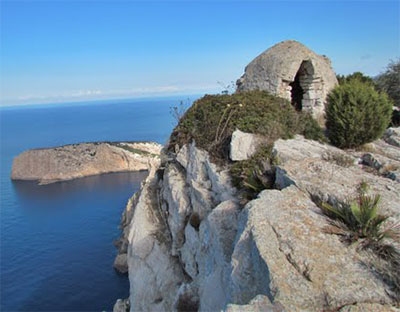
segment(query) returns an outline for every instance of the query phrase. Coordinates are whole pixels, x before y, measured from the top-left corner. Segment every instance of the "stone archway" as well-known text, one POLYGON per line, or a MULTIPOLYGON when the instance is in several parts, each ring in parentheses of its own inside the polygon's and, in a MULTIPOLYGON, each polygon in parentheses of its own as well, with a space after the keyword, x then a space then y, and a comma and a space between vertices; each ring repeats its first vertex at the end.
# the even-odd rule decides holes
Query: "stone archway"
POLYGON ((299 70, 296 74, 295 78, 293 82, 289 83, 289 85, 291 88, 290 92, 291 94, 291 102, 293 106, 294 106, 296 110, 301 111, 302 109, 302 103, 304 92, 303 88, 301 87, 300 80, 299 70))
POLYGON ((321 78, 315 76, 315 72, 313 64, 310 60, 304 60, 301 64, 295 76, 294 81, 289 84, 291 87, 291 101, 294 106, 297 110, 305 110, 311 112, 313 112, 317 106, 323 105, 322 100, 322 87, 321 78))

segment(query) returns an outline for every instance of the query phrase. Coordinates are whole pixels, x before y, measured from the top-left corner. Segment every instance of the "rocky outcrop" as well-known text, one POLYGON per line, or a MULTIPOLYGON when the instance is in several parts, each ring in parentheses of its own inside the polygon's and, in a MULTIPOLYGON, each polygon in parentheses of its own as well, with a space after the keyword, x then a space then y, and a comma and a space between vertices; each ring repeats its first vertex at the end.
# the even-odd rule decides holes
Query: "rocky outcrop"
POLYGON ((118 299, 114 305, 113 310, 113 312, 129 312, 130 308, 129 301, 129 299, 118 299))
POLYGON ((390 128, 386 130, 386 131, 383 138, 387 143, 393 145, 397 147, 400 147, 400 128, 390 128))
POLYGON ((276 173, 276 187, 282 189, 290 185, 295 185, 312 196, 331 203, 342 202, 349 198, 354 198, 357 187, 361 182, 366 182, 370 187, 371 192, 381 194, 382 210, 385 214, 392 215, 400 220, 400 183, 380 174, 378 170, 364 164, 363 156, 368 154, 381 160, 382 164, 388 168, 396 169, 400 168, 400 148, 395 149, 381 140, 377 141, 370 145, 369 149, 374 149, 374 152, 354 151, 350 150, 346 152, 331 146, 321 144, 314 141, 307 140, 300 136, 291 140, 278 140, 274 146, 275 153, 281 163, 278 167, 276 173), (392 155, 385 152, 392 149, 392 155))
MULTIPOLYGON (((241 206, 236 190, 231 186, 228 171, 212 163, 207 152, 197 148, 194 143, 184 146, 175 154, 164 155, 161 166, 153 169, 141 190, 131 202, 123 217, 123 245, 126 250, 130 282, 130 311, 340 311, 396 311, 393 302, 393 289, 372 265, 373 256, 354 245, 347 246, 335 235, 328 231, 329 221, 316 204, 321 199, 328 202, 342 202, 354 195, 360 182, 368 182, 371 192, 382 194, 381 212, 391 216, 390 222, 400 221, 400 184, 362 163, 363 151, 344 151, 297 136, 291 140, 278 140, 274 146, 274 152, 279 164, 276 169, 276 189, 262 191, 257 198, 241 206)), ((390 161, 392 168, 400 163, 400 149, 380 140, 369 147, 368 151, 384 165, 390 161)))
POLYGON ((12 167, 11 178, 14 180, 36 180, 43 184, 67 180, 105 173, 148 170, 150 163, 159 161, 159 154, 162 147, 160 144, 148 142, 124 143, 115 143, 106 142, 102 143, 87 143, 68 145, 53 148, 28 150, 14 158, 12 167))
POLYGON ((237 89, 239 92, 249 90, 265 90, 273 94, 289 100, 293 103, 298 110, 302 109, 311 112, 317 120, 322 120, 324 113, 324 109, 327 95, 332 88, 338 83, 330 61, 326 56, 318 55, 299 42, 291 40, 287 40, 277 44, 264 52, 247 65, 244 74, 237 82, 237 89))

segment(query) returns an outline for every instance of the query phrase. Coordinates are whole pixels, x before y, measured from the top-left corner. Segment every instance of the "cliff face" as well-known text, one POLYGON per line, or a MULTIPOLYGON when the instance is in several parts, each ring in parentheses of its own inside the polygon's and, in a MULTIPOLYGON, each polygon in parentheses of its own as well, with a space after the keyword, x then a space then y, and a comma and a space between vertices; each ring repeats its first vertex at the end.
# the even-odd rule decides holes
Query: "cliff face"
MULTIPOLYGON (((355 244, 346 246, 338 236, 328 231, 329 220, 316 205, 316 201, 343 202, 356 193, 357 186, 362 181, 369 183, 372 192, 382 194, 381 211, 390 217, 394 223, 400 220, 400 188, 395 169, 400 167, 400 149, 380 140, 370 146, 374 153, 346 152, 298 136, 291 140, 278 140, 274 146, 274 152, 280 160, 276 170, 276 189, 262 191, 257 198, 241 206, 235 189, 231 186, 228 171, 212 163, 207 152, 199 149, 193 144, 184 145, 177 153, 165 155, 161 165, 152 169, 141 190, 128 205, 123 220, 124 234, 120 241, 120 251, 125 252, 130 282, 130 311, 285 311, 336 311, 340 309, 355 311, 369 310, 380 311, 394 311, 393 299, 398 291, 374 265, 375 257, 355 244), (391 176, 369 165, 367 158, 394 170, 391 176)), ((114 311, 125 308, 120 300, 114 311)))
POLYGON ((148 170, 150 162, 159 161, 159 154, 161 149, 161 145, 154 143, 83 143, 45 149, 35 149, 26 151, 14 158, 11 175, 12 180, 37 180, 42 184, 78 178, 92 175, 115 172, 132 171, 148 170))

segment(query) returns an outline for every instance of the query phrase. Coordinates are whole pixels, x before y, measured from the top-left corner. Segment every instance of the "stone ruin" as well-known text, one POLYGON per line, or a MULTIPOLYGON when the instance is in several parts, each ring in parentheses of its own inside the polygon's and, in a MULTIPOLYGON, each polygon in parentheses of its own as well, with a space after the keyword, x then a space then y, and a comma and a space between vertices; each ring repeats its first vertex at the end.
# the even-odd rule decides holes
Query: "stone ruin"
POLYGON ((312 51, 302 44, 296 41, 288 40, 277 44, 262 53, 246 66, 244 75, 237 82, 237 91, 256 90, 264 90, 281 97, 289 100, 298 111, 302 110, 310 112, 316 120, 322 124, 324 119, 325 104, 327 95, 338 83, 330 61, 326 56, 317 54, 312 51))

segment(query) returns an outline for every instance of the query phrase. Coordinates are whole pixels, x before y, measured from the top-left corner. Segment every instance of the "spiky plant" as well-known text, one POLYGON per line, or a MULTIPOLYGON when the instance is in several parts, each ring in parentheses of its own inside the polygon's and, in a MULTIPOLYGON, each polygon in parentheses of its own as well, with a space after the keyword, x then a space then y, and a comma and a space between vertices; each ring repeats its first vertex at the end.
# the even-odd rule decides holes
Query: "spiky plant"
POLYGON ((369 186, 366 182, 361 182, 358 188, 358 194, 356 199, 341 205, 331 205, 323 202, 320 206, 323 212, 331 218, 331 224, 333 228, 329 229, 329 233, 340 235, 344 241, 351 243, 358 241, 362 249, 368 249, 372 254, 372 259, 369 264, 375 273, 379 274, 384 282, 388 287, 387 291, 389 296, 400 306, 400 252, 397 246, 392 242, 400 242, 400 223, 386 222, 388 217, 378 213, 381 196, 377 195, 371 196, 367 194, 369 186))
POLYGON ((362 246, 366 247, 367 246, 375 243, 381 241, 386 238, 398 241, 400 237, 400 226, 397 224, 385 224, 389 216, 385 216, 378 213, 379 206, 381 198, 379 194, 375 195, 368 195, 365 191, 360 188, 356 199, 341 205, 333 206, 327 203, 322 203, 321 207, 323 212, 328 216, 333 219, 332 225, 341 230, 334 232, 344 237, 345 240, 351 243, 362 239, 362 246))

